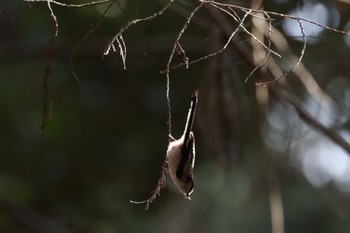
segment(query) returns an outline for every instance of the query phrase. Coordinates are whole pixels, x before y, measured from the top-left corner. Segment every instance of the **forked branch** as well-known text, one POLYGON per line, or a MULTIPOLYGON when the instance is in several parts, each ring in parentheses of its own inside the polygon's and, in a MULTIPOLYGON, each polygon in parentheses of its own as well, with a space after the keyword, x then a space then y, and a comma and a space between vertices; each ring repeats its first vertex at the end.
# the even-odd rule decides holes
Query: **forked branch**
MULTIPOLYGON (((169 56, 165 69, 160 72, 167 75, 167 86, 169 86, 169 76, 170 72, 181 67, 189 68, 190 65, 200 62, 223 52, 232 39, 240 33, 244 33, 257 42, 263 47, 266 52, 265 58, 258 64, 254 68, 245 79, 246 81, 263 65, 273 56, 278 58, 282 57, 278 51, 274 51, 271 47, 272 22, 277 18, 288 19, 297 21, 299 26, 302 37, 303 45, 297 61, 293 64, 291 64, 289 69, 283 73, 280 77, 276 77, 272 80, 265 82, 259 82, 255 84, 259 86, 264 86, 275 83, 295 70, 301 62, 306 50, 307 38, 302 23, 306 22, 336 33, 350 35, 350 32, 345 32, 311 20, 291 15, 270 11, 249 8, 227 3, 218 2, 213 0, 199 0, 197 5, 191 12, 182 28, 179 31, 169 56), (223 13, 224 16, 232 18, 237 24, 231 34, 223 48, 215 52, 209 53, 201 57, 192 59, 186 56, 186 49, 181 46, 180 39, 184 35, 186 28, 190 25, 192 20, 196 15, 199 9, 204 6, 207 10, 210 8, 216 9, 223 13), (268 31, 266 34, 267 42, 263 42, 246 27, 245 22, 250 17, 265 21, 268 26, 268 31), (175 51, 179 49, 184 58, 182 62, 173 65, 171 64, 175 51), (238 17, 239 13, 243 13, 243 18, 238 17)), ((133 25, 142 22, 153 20, 167 11, 174 2, 174 0, 170 0, 157 12, 144 18, 139 18, 128 21, 124 26, 120 27, 113 37, 108 43, 102 55, 107 56, 111 51, 115 52, 119 51, 123 64, 123 68, 126 69, 127 45, 122 34, 133 25)), ((58 26, 57 19, 52 9, 51 4, 53 4, 64 7, 86 7, 109 2, 118 2, 118 0, 107 0, 93 1, 81 4, 69 4, 54 0, 24 0, 22 1, 33 3, 42 2, 46 2, 50 11, 52 19, 56 22, 56 36, 58 32, 58 26)), ((169 95, 169 91, 167 87, 167 98, 169 95)))
POLYGON ((124 69, 126 69, 126 60, 127 48, 123 38, 123 32, 127 30, 130 26, 136 24, 140 22, 149 21, 163 14, 171 5, 174 1, 175 0, 170 0, 167 5, 166 5, 160 10, 152 15, 149 16, 144 18, 136 19, 129 21, 123 26, 119 29, 113 37, 108 43, 107 46, 104 51, 103 56, 105 56, 109 54, 111 50, 114 52, 116 51, 114 43, 116 42, 118 45, 123 64, 124 69))

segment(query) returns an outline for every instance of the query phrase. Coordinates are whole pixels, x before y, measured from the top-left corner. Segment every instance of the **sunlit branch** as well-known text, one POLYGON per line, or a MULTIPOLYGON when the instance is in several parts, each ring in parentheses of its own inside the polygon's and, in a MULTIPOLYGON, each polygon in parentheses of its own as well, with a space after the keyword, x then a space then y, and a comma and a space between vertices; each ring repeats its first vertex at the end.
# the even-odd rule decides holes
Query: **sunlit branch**
POLYGON ((317 22, 308 19, 295 16, 271 11, 262 10, 252 9, 231 4, 227 4, 218 2, 211 0, 199 0, 200 2, 212 4, 219 6, 226 7, 230 7, 246 11, 250 11, 260 13, 266 13, 270 15, 273 15, 289 19, 297 20, 307 22, 334 32, 343 34, 350 35, 350 32, 348 32, 336 29, 317 22))
POLYGON ((170 0, 167 5, 166 5, 160 10, 152 15, 149 16, 144 18, 136 19, 129 21, 122 27, 118 30, 118 31, 108 43, 104 51, 103 56, 109 55, 111 48, 114 52, 114 44, 116 41, 119 47, 120 53, 120 54, 122 58, 124 69, 126 69, 126 62, 127 48, 122 36, 123 32, 127 30, 130 26, 136 24, 140 22, 147 21, 151 20, 163 14, 171 5, 174 1, 175 0, 170 0))
MULTIPOLYGON (((306 68, 303 63, 300 63, 297 69, 294 70, 294 74, 298 77, 305 87, 309 94, 313 96, 319 103, 324 104, 330 104, 332 101, 331 97, 323 90, 321 88, 315 80, 312 74, 306 68)), ((273 33, 271 37, 271 42, 276 46, 279 51, 283 53, 283 56, 292 61, 296 61, 299 59, 294 53, 288 44, 287 40, 285 37, 277 28, 273 27, 273 33)), ((282 73, 281 69, 276 62, 271 58, 268 63, 269 69, 271 73, 273 73, 274 77, 277 77, 283 74, 282 73), (276 74, 277 72, 282 74, 276 74)))
MULTIPOLYGON (((194 9, 188 17, 186 21, 178 34, 176 39, 173 45, 172 50, 169 56, 168 61, 166 66, 167 68, 165 74, 166 72, 166 94, 168 110, 168 123, 167 121, 168 127, 168 135, 172 135, 172 131, 171 126, 172 128, 171 121, 171 113, 170 94, 170 75, 169 77, 170 69, 170 65, 171 63, 176 50, 180 44, 180 40, 188 25, 190 24, 191 20, 195 14, 203 5, 203 3, 201 3, 194 9)), ((187 58, 184 63, 188 68, 189 63, 187 58)))
MULTIPOLYGON (((245 82, 247 82, 252 75, 261 67, 265 64, 269 57, 271 52, 271 38, 272 26, 271 19, 268 14, 265 13, 266 18, 267 16, 268 22, 268 30, 267 37, 268 45, 266 51, 265 56, 261 62, 257 65, 255 67, 246 78, 244 81, 245 82)), ((262 33, 263 35, 265 34, 263 33, 262 33)), ((262 17, 257 17, 260 18, 262 17)))
POLYGON ((52 3, 63 7, 75 8, 79 8, 92 6, 97 5, 114 1, 117 1, 115 0, 108 0, 94 1, 86 3, 80 4, 71 4, 63 3, 58 1, 52 0, 22 0, 25 2, 35 3, 40 2, 47 2, 48 4, 52 3))
MULTIPOLYGON (((239 27, 249 35, 261 45, 270 53, 272 53, 278 57, 281 57, 281 55, 274 51, 270 49, 260 40, 252 33, 248 30, 246 28, 243 24, 239 24, 239 27)), ((234 10, 234 12, 236 16, 233 15, 228 11, 222 8, 215 5, 211 5, 214 7, 224 12, 230 16, 234 19, 239 23, 240 21, 234 10)), ((251 8, 250 10, 244 11, 247 14, 244 16, 249 15, 254 15, 250 13, 252 12, 252 10, 251 8)), ((268 19, 264 19, 264 20, 271 21, 271 18, 266 18, 268 19)))
MULTIPOLYGON (((285 91, 280 88, 273 85, 269 85, 269 90, 278 97, 294 107, 294 108, 299 115, 301 119, 319 131, 341 147, 350 155, 350 144, 337 133, 331 129, 324 126, 308 113, 304 109, 299 101, 294 97, 289 94, 285 91)), ((256 67, 246 47, 242 45, 238 45, 233 41, 230 42, 234 45, 236 49, 240 52, 251 65, 252 67, 256 67)), ((220 15, 210 11, 212 15, 217 21, 224 32, 228 35, 230 35, 228 22, 220 15)), ((259 77, 260 75, 262 79, 266 78, 258 71, 259 77)))
MULTIPOLYGON (((176 65, 171 67, 167 67, 167 69, 161 71, 161 73, 168 73, 171 71, 184 66, 187 65, 191 65, 207 59, 221 53, 225 50, 232 40, 232 39, 240 29, 240 26, 238 26, 229 36, 229 37, 224 45, 221 49, 214 52, 201 57, 197 59, 191 61, 187 63, 180 63, 176 65)), ((240 22, 240 25, 243 25, 246 18, 246 17, 250 14, 246 13, 240 22)))
POLYGON ((300 30, 302 34, 302 36, 303 46, 301 51, 297 62, 287 71, 284 74, 279 77, 274 79, 274 80, 263 82, 257 82, 256 85, 261 86, 265 86, 276 83, 277 82, 281 79, 287 76, 287 75, 295 70, 301 62, 304 55, 304 53, 306 49, 307 41, 306 42, 306 37, 303 26, 302 27, 301 21, 297 19, 297 21, 299 24, 300 30))

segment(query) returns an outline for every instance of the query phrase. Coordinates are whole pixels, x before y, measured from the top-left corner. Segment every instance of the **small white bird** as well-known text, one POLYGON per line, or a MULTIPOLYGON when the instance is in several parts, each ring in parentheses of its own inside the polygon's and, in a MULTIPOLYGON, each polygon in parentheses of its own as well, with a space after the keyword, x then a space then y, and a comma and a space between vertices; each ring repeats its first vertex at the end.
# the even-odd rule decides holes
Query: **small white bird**
POLYGON ((194 133, 191 131, 192 129, 196 107, 198 100, 198 92, 196 89, 192 95, 191 106, 189 111, 185 128, 184 133, 180 139, 176 140, 170 135, 169 136, 170 142, 168 147, 166 161, 168 166, 168 170, 172 179, 174 183, 180 191, 184 194, 186 198, 190 199, 190 195, 193 191, 194 187, 193 174, 194 165, 195 161, 195 142, 194 133))

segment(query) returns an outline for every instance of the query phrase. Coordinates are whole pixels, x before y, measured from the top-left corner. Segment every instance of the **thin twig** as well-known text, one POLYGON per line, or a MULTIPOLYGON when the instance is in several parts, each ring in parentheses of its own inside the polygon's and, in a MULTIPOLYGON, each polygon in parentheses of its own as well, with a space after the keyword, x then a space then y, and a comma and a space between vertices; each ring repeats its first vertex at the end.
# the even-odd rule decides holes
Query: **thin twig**
POLYGON ((182 47, 180 43, 177 43, 178 53, 183 55, 183 60, 186 65, 187 63, 186 68, 187 70, 189 66, 189 64, 188 66, 189 58, 187 56, 185 51, 182 47))
POLYGON ((266 13, 270 15, 273 15, 285 18, 307 22, 334 32, 343 34, 350 35, 350 32, 348 32, 336 29, 325 25, 308 19, 295 16, 291 15, 284 14, 276 12, 270 11, 260 10, 243 7, 237 5, 229 4, 222 3, 211 0, 199 0, 200 2, 212 4, 224 7, 230 7, 242 10, 243 11, 251 11, 255 13, 266 13))
POLYGON ((101 4, 110 2, 116 0, 109 0, 93 1, 88 3, 78 4, 72 4, 62 3, 58 1, 52 0, 22 0, 25 2, 34 3, 41 2, 45 2, 49 3, 49 2, 60 6, 72 8, 79 8, 92 6, 101 4))
POLYGON ((47 51, 47 63, 43 79, 43 83, 42 85, 44 94, 43 99, 42 121, 41 128, 41 132, 45 129, 49 122, 51 114, 51 95, 49 85, 52 74, 52 71, 51 62, 53 54, 54 46, 54 38, 57 32, 57 22, 55 17, 51 17, 51 34, 49 40, 49 45, 47 51))
POLYGON ((270 16, 267 14, 264 15, 268 18, 268 25, 269 25, 268 29, 267 38, 268 44, 265 55, 264 59, 256 66, 255 67, 246 78, 244 81, 245 82, 247 82, 252 75, 264 64, 265 64, 269 57, 272 50, 271 49, 271 39, 272 25, 270 16))
MULTIPOLYGON (((188 65, 191 65, 207 59, 221 53, 225 50, 232 40, 233 36, 239 31, 240 27, 238 26, 230 35, 225 44, 221 49, 214 52, 201 57, 195 60, 188 62, 188 65)), ((185 63, 180 63, 171 67, 167 67, 167 69, 161 71, 161 73, 170 73, 170 71, 171 71, 186 65, 185 63)), ((240 22, 240 25, 243 25, 246 18, 246 17, 250 14, 246 13, 240 22)))
POLYGON ((51 18, 54 23, 55 35, 56 37, 58 34, 58 24, 57 19, 52 9, 51 5, 51 1, 47 1, 47 5, 50 11, 51 18))
POLYGON ((274 80, 263 82, 257 82, 256 85, 259 86, 263 86, 263 87, 268 85, 273 84, 277 82, 281 79, 285 77, 290 73, 292 72, 297 68, 301 61, 304 55, 304 53, 306 49, 307 42, 306 40, 306 36, 304 30, 304 29, 300 20, 298 18, 297 21, 299 24, 300 29, 302 34, 303 46, 299 56, 298 60, 289 70, 279 77, 274 79, 274 80))
POLYGON ((146 205, 145 209, 148 210, 150 205, 160 194, 161 189, 165 188, 166 186, 166 178, 165 174, 168 172, 167 167, 167 163, 165 158, 161 171, 161 175, 159 179, 156 187, 152 194, 148 199, 141 201, 136 201, 130 200, 131 203, 136 204, 146 204, 146 205))
MULTIPOLYGON (((278 57, 281 57, 281 55, 274 51, 270 49, 260 40, 253 34, 247 30, 245 26, 243 24, 239 24, 239 27, 249 35, 266 49, 270 53, 272 53, 278 57)), ((232 15, 229 11, 215 5, 216 4, 210 4, 214 7, 224 12, 230 16, 234 19, 239 23, 240 21, 235 11, 230 8, 235 14, 237 16, 232 15)), ((250 12, 252 12, 253 11, 243 11, 247 14, 249 15, 256 16, 250 12)), ((265 20, 271 20, 271 18, 269 18, 265 20)))
MULTIPOLYGON (((328 105, 333 102, 332 98, 323 90, 321 88, 316 81, 312 74, 306 68, 303 63, 300 63, 297 69, 294 70, 294 74, 298 77, 303 84, 306 89, 319 103, 328 105)), ((271 37, 271 41, 276 47, 279 51, 283 53, 286 58, 287 59, 294 62, 298 60, 298 57, 294 53, 288 44, 287 40, 277 28, 273 27, 273 34, 271 37)), ((276 77, 281 76, 275 72, 283 73, 280 68, 274 60, 270 60, 267 64, 271 73, 276 77)))
MULTIPOLYGON (((277 96, 288 103, 288 104, 292 106, 299 115, 302 120, 316 129, 326 136, 331 140, 341 147, 350 155, 350 144, 343 138, 333 130, 324 126, 304 110, 299 100, 274 85, 268 86, 270 91, 277 96)), ((232 45, 234 45, 238 52, 240 52, 253 67, 256 67, 252 59, 245 46, 236 44, 234 41, 231 41, 232 45)), ((213 12, 211 12, 213 17, 216 19, 220 26, 227 35, 227 36, 231 34, 228 29, 228 25, 224 18, 219 15, 217 15, 213 12)), ((262 73, 258 72, 259 76, 263 79, 266 77, 262 73)))
POLYGON ((148 21, 153 19, 163 14, 171 5, 174 1, 175 0, 169 0, 168 4, 166 5, 160 10, 152 15, 151 15, 147 17, 138 19, 134 19, 129 21, 117 31, 113 37, 108 43, 103 53, 103 56, 109 55, 111 48, 113 52, 115 47, 113 42, 117 42, 120 50, 120 54, 122 58, 124 69, 126 69, 126 50, 127 48, 122 36, 123 32, 127 30, 130 26, 140 22, 148 21))
MULTIPOLYGON (((180 43, 180 40, 188 25, 190 24, 191 20, 195 14, 203 5, 203 3, 201 3, 194 9, 188 17, 177 36, 177 37, 173 45, 171 53, 170 53, 166 67, 166 77, 166 93, 168 112, 168 123, 167 121, 168 129, 168 135, 172 135, 171 113, 170 93, 170 65, 177 48, 180 43)), ((187 61, 185 61, 184 65, 188 66, 190 63, 187 61)))
MULTIPOLYGON (((246 13, 253 17, 268 21, 269 26, 267 38, 268 42, 268 45, 266 45, 261 41, 242 24, 239 24, 238 28, 239 27, 251 37, 264 47, 267 52, 265 57, 262 62, 254 67, 254 68, 246 78, 245 81, 246 81, 265 63, 271 54, 273 54, 281 58, 282 56, 278 53, 272 50, 271 47, 272 20, 271 15, 281 17, 288 19, 296 20, 298 22, 300 30, 302 35, 303 45, 300 54, 296 63, 292 65, 289 69, 280 76, 271 81, 261 82, 256 83, 256 85, 261 86, 265 86, 276 83, 281 79, 285 77, 290 73, 294 71, 299 65, 305 53, 307 44, 306 37, 302 23, 304 21, 326 29, 335 32, 343 34, 350 35, 350 32, 341 31, 313 21, 308 19, 302 18, 295 16, 278 13, 269 11, 252 9, 238 6, 231 4, 220 3, 215 1, 209 0, 201 0, 198 2, 204 3, 211 6, 211 7, 216 8, 232 17, 236 22, 240 21, 235 11, 235 9, 246 13), (264 14, 266 17, 260 17, 255 14, 264 14), (234 13, 235 15, 231 14, 230 11, 234 13)), ((171 71, 179 68, 185 66, 188 68, 188 66, 209 58, 218 54, 224 50, 221 50, 216 52, 203 56, 195 60, 183 62, 172 66, 166 69, 161 71, 161 73, 169 74, 171 71)))

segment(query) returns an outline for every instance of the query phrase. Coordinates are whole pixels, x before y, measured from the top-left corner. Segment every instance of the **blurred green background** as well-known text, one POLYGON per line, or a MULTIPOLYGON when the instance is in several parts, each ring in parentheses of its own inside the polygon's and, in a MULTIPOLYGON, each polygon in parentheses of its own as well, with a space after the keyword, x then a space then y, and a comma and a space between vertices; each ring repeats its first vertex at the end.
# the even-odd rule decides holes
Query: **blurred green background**
MULTIPOLYGON (((106 5, 77 8, 62 7, 51 4, 59 25, 58 36, 54 38, 53 55, 48 59, 49 40, 51 35, 50 14, 46 3, 28 3, 20 1, 1 0, 0 8, 0 232, 74 232, 99 233, 122 232, 277 232, 316 232, 343 233, 350 231, 350 157, 346 152, 319 132, 302 121, 291 107, 275 96, 268 99, 262 107, 258 93, 267 93, 267 88, 256 87, 257 76, 253 75, 247 83, 243 82, 252 69, 245 57, 232 46, 216 57, 191 66, 173 71, 170 75, 173 136, 179 138, 184 127, 192 90, 199 89, 199 105, 194 130, 196 137, 195 188, 191 201, 184 199, 168 178, 168 186, 145 212, 144 205, 131 204, 128 200, 142 200, 149 197, 159 178, 168 143, 166 87, 166 77, 159 72, 165 68, 174 40, 196 2, 192 1, 177 1, 162 15, 154 20, 133 25, 124 34, 127 50, 127 69, 123 71, 123 65, 118 51, 102 58, 105 46, 119 28, 129 20, 149 16, 165 5, 166 1, 122 1, 111 7, 111 15, 82 43, 74 57, 74 68, 79 80, 74 78, 70 65, 70 57, 76 45, 99 19, 106 5), (52 69, 52 75, 49 80, 50 108, 50 119, 46 128, 41 131, 44 94, 43 81, 48 61, 52 69)), ((275 87, 291 91, 311 115, 349 141, 350 91, 350 37, 320 29, 304 24, 309 43, 302 61, 322 89, 334 100, 327 104, 318 102, 292 73, 275 87)), ((350 31, 350 5, 348 1, 300 1, 277 0, 263 2, 264 9, 302 16, 341 30, 350 31)), ((203 8, 197 13, 181 41, 187 55, 191 59, 208 54, 211 48, 220 48, 217 41, 225 41, 218 23, 210 17, 208 9, 203 8), (203 28, 203 22, 212 22, 212 28, 203 28)), ((297 55, 302 47, 300 32, 296 33, 293 22, 279 18, 274 24, 286 37, 292 51, 297 55)), ((238 44, 249 46, 250 36, 242 33, 233 39, 238 44)), ((176 54, 174 63, 181 62, 182 56, 176 54)), ((242 1, 230 1, 239 5, 242 1)), ((250 29, 249 19, 246 26, 250 29)))

